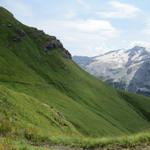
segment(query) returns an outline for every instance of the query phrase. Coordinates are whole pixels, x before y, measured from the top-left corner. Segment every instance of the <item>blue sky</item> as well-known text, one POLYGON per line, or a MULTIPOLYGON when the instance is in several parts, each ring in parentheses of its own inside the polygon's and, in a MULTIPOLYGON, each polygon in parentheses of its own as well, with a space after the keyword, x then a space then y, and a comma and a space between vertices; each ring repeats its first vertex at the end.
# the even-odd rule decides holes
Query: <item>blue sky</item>
POLYGON ((136 45, 145 46, 150 48, 150 0, 0 0, 0 5, 3 6, 12 12, 18 20, 28 25, 38 27, 36 28, 43 29, 47 34, 54 35, 61 40, 64 46, 74 55, 82 55, 93 56, 112 50, 123 48, 127 49, 132 47, 136 45))

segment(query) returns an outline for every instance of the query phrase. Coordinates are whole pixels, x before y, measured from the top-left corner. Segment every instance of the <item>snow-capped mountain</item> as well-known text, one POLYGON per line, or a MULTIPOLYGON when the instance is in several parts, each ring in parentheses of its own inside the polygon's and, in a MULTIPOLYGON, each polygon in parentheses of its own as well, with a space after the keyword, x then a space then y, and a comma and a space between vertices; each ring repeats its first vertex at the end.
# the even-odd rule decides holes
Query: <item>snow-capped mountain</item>
POLYGON ((99 78, 107 82, 113 86, 120 89, 124 89, 130 91, 143 94, 146 95, 150 95, 150 53, 146 48, 138 46, 136 46, 131 49, 127 50, 123 49, 113 51, 94 57, 85 57, 77 56, 73 57, 74 61, 87 71, 98 78, 99 78))

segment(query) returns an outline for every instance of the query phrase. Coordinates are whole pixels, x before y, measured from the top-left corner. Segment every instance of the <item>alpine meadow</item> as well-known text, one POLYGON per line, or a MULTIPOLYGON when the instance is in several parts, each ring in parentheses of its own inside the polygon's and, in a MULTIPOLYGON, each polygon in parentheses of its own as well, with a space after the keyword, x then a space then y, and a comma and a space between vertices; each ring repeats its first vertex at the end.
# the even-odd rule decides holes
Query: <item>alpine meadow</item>
POLYGON ((135 94, 126 92, 120 90, 114 89, 102 81, 99 80, 82 69, 73 61, 70 53, 56 37, 45 34, 44 32, 33 27, 26 26, 15 19, 15 18, 9 11, 2 7, 0 7, 0 150, 15 150, 54 149, 93 149, 100 149, 107 148, 115 150, 117 147, 121 149, 135 146, 135 150, 137 145, 150 145, 150 98, 135 94))

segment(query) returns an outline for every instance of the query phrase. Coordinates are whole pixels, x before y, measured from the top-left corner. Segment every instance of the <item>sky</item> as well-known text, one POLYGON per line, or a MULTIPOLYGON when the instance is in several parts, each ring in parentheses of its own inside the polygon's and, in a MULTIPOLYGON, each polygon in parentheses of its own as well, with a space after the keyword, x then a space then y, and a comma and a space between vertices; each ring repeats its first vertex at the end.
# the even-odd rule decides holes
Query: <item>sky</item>
POLYGON ((72 55, 94 56, 113 50, 122 49, 127 49, 132 47, 136 45, 143 46, 150 48, 150 0, 0 0, 0 5, 11 11, 18 20, 27 25, 36 27, 43 30, 47 33, 55 36, 60 39, 66 49, 70 51, 72 55))

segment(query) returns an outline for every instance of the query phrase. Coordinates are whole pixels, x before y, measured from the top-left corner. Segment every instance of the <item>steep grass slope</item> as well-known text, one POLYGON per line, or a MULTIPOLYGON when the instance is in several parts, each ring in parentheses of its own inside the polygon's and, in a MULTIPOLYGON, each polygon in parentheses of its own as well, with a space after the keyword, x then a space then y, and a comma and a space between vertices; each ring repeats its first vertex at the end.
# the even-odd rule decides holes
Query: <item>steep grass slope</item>
POLYGON ((113 136, 134 133, 148 129, 150 126, 150 109, 148 109, 150 105, 150 99, 140 96, 116 91, 90 75, 77 66, 70 58, 69 52, 65 50, 59 41, 53 37, 46 35, 45 33, 34 28, 28 27, 17 21, 8 11, 1 7, 0 8, 0 133, 3 135, 11 135, 24 136, 28 139, 34 139, 35 134, 50 136, 79 136, 77 137, 88 136, 98 137, 105 136, 113 136))

